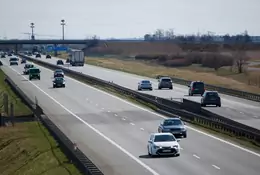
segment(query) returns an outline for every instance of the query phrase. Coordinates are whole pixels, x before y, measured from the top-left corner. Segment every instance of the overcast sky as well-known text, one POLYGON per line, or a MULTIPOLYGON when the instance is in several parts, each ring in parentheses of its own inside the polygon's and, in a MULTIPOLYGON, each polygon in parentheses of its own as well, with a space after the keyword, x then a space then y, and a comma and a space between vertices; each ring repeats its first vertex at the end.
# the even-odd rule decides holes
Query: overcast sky
MULTIPOLYGON (((247 29, 250 35, 260 35, 260 0, 91 0, 0 0, 0 40, 4 37, 12 38, 27 39, 29 36, 20 33, 31 32, 30 25, 31 21, 35 23, 35 33, 42 35, 54 35, 61 36, 61 31, 60 20, 65 19, 67 24, 65 31, 65 38, 86 38, 87 36, 96 35, 102 38, 107 38, 114 37, 118 38, 141 37, 146 33, 150 33, 159 28, 164 29, 174 28, 177 34, 188 34, 200 32, 205 33, 211 31, 221 34, 230 33, 239 33, 247 29)), ((47 38, 42 36, 41 38, 47 38)))

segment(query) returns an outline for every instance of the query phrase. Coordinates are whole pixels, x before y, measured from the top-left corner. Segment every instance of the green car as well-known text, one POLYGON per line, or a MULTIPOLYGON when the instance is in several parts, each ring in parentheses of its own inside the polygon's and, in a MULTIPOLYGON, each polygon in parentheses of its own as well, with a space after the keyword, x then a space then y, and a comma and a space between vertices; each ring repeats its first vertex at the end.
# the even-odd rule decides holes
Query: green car
POLYGON ((62 77, 55 77, 55 79, 53 81, 53 88, 61 87, 65 87, 65 79, 62 77))
POLYGON ((33 67, 34 68, 30 68, 29 71, 29 80, 35 79, 39 79, 40 81, 40 72, 41 72, 39 68, 33 67))

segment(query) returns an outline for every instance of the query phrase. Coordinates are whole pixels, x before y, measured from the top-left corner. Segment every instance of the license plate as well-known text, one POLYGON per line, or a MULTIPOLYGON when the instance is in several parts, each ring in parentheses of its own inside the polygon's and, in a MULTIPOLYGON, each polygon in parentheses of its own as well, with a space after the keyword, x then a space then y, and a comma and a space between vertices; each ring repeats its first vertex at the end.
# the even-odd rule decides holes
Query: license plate
POLYGON ((171 152, 171 150, 164 150, 161 152, 171 152))

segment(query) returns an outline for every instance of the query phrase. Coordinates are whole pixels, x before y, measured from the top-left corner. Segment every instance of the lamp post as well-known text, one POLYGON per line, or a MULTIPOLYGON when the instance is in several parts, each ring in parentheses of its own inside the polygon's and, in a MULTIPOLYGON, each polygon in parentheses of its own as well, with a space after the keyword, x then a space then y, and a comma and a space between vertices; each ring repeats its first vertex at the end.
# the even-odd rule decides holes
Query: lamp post
POLYGON ((65 20, 63 19, 61 20, 62 32, 62 40, 64 40, 64 27, 66 24, 65 25, 65 20))
POLYGON ((35 39, 34 34, 34 27, 35 27, 34 23, 31 23, 30 26, 32 30, 32 32, 31 39, 34 40, 35 39))

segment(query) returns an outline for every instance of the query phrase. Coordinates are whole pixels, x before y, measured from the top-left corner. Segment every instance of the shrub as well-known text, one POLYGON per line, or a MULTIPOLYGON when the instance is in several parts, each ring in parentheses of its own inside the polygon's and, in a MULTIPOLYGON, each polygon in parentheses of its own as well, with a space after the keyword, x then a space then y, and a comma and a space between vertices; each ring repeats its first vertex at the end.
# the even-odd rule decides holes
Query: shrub
POLYGON ((179 67, 190 66, 192 64, 190 60, 186 59, 175 59, 173 60, 168 60, 162 65, 169 67, 179 67))
POLYGON ((148 55, 142 54, 144 55, 136 55, 135 58, 137 60, 148 60, 146 61, 151 60, 152 60, 159 59, 157 58, 168 56, 166 55, 153 55, 155 54, 148 55))

